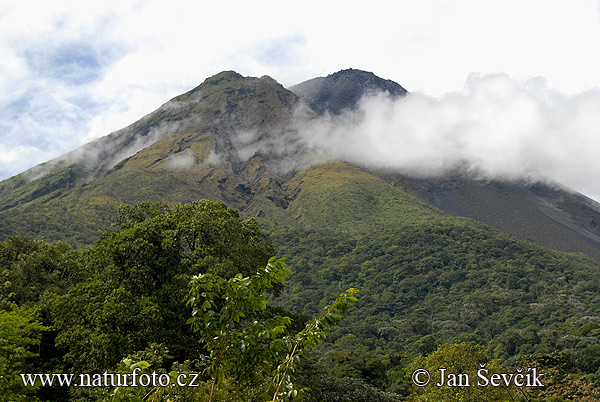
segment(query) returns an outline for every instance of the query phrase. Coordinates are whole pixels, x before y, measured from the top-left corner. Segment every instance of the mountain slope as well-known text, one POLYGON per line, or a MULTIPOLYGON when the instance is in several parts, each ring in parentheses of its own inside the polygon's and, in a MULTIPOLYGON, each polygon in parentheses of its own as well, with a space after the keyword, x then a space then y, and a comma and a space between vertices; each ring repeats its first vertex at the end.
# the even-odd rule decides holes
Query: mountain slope
POLYGON ((300 97, 268 77, 254 78, 227 71, 216 75, 187 93, 175 98, 142 120, 69 154, 0 183, 0 234, 4 240, 13 233, 52 240, 64 240, 79 246, 90 244, 116 220, 118 204, 142 201, 174 203, 189 202, 201 198, 223 201, 246 216, 257 216, 266 238, 274 243, 278 255, 286 257, 293 272, 278 303, 295 312, 313 316, 348 287, 360 288, 360 298, 350 315, 321 348, 322 359, 340 375, 359 376, 374 385, 400 392, 405 359, 434 350, 439 342, 472 341, 488 344, 494 356, 510 361, 528 353, 567 350, 588 374, 600 369, 598 358, 600 315, 599 285, 600 263, 581 253, 569 254, 548 249, 540 244, 596 255, 600 210, 594 202, 556 187, 505 182, 481 182, 459 174, 435 179, 419 179, 392 172, 379 172, 338 160, 318 161, 297 139, 296 116, 308 119, 354 107, 361 96, 386 82, 367 73, 349 69, 325 78, 323 104, 310 108, 310 103, 322 98, 319 91, 300 97), (532 241, 520 240, 504 232, 512 233, 532 241))
POLYGON ((318 77, 290 87, 290 89, 304 100, 313 109, 321 114, 328 112, 332 114, 338 114, 347 109, 352 109, 356 107, 360 98, 366 94, 370 94, 378 92, 386 92, 393 97, 401 97, 406 95, 407 91, 400 85, 390 80, 385 80, 378 77, 372 73, 353 69, 348 69, 323 77, 318 77))
POLYGON ((242 134, 250 132, 258 139, 277 132, 290 118, 298 98, 269 77, 257 78, 245 78, 234 72, 224 72, 208 79, 195 89, 170 101, 157 110, 129 127, 97 140, 75 151, 0 183, 0 232, 5 236, 14 233, 42 236, 52 240, 65 239, 81 244, 93 242, 97 237, 98 229, 107 229, 110 225, 106 218, 113 216, 119 203, 141 201, 191 201, 198 198, 218 198, 232 203, 237 207, 243 206, 244 191, 235 188, 243 180, 233 179, 248 156, 238 154, 238 150, 244 151, 243 147, 234 148, 233 142, 242 134), (227 185, 222 184, 229 174, 232 179, 227 185))
POLYGON ((432 205, 454 215, 467 217, 481 222, 522 239, 561 251, 574 252, 583 252, 600 262, 600 204, 584 196, 551 181, 532 183, 521 181, 478 180, 469 177, 465 174, 449 174, 444 177, 411 179, 383 172, 380 176, 386 181, 414 194, 432 205))
POLYGON ((356 167, 339 162, 301 169, 307 150, 294 144, 294 130, 291 120, 299 113, 317 115, 304 106, 297 96, 268 77, 257 78, 243 77, 233 72, 224 72, 212 77, 190 92, 173 99, 156 111, 125 129, 98 140, 70 154, 24 173, 0 184, 0 233, 6 236, 12 233, 41 236, 51 240, 67 240, 76 244, 92 243, 100 230, 107 230, 119 204, 146 201, 188 202, 201 198, 223 201, 245 213, 263 218, 264 226, 291 227, 318 227, 327 222, 333 229, 352 231, 440 217, 444 214, 409 194, 356 167), (114 144, 140 144, 145 141, 145 146, 134 154, 114 163, 116 156, 107 161, 106 155, 113 153, 114 144), (38 177, 44 168, 50 171, 38 177))

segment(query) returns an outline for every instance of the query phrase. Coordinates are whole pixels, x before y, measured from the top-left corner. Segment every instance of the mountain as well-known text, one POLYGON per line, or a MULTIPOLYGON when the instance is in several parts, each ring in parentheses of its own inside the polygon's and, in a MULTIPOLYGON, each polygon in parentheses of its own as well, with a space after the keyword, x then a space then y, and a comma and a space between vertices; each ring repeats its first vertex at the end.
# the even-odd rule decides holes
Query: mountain
POLYGON ((444 212, 474 219, 507 233, 562 251, 583 252, 600 262, 600 204, 557 184, 481 181, 456 173, 433 179, 414 178, 388 172, 379 172, 337 161, 322 163, 298 140, 293 122, 301 115, 306 121, 322 113, 336 114, 356 107, 362 95, 383 91, 394 97, 402 97, 408 92, 398 84, 361 70, 350 69, 310 80, 286 89, 269 77, 244 77, 232 71, 219 73, 192 90, 171 100, 134 124, 0 183, 0 237, 14 233, 38 236, 51 240, 65 240, 78 245, 89 244, 97 238, 99 230, 107 230, 119 204, 149 201, 189 202, 198 198, 221 200, 249 215, 267 217, 265 225, 275 220, 282 227, 329 221, 342 221, 338 214, 346 214, 344 227, 350 231, 357 220, 368 226, 389 226, 420 214, 403 214, 408 205, 417 205, 423 216, 444 212), (352 205, 336 205, 337 214, 320 211, 320 206, 305 207, 320 193, 320 200, 334 195, 328 192, 348 192, 347 197, 337 197, 338 202, 352 205), (363 215, 376 204, 387 213, 363 215), (323 187, 322 180, 339 184, 336 189, 323 187), (389 211, 380 205, 402 205, 389 211), (388 204, 391 199, 403 199, 399 204, 388 204))
POLYGON ((600 204, 556 184, 477 180, 457 171, 438 178, 418 178, 334 160, 308 147, 299 137, 299 126, 325 114, 337 114, 356 107, 363 95, 381 91, 398 98, 407 93, 400 85, 360 70, 345 70, 286 89, 270 77, 246 77, 229 70, 206 79, 201 85, 173 99, 134 124, 0 183, 0 241, 14 234, 55 241, 60 240, 79 247, 91 244, 117 220, 119 204, 141 201, 183 203, 203 198, 225 202, 246 216, 256 216, 266 238, 273 243, 278 255, 287 257, 293 273, 277 303, 294 312, 313 316, 349 286, 360 289, 360 298, 350 316, 332 332, 320 350, 326 367, 333 367, 339 376, 358 376, 376 387, 397 392, 406 392, 403 368, 407 358, 432 351, 443 342, 470 341, 487 344, 493 356, 514 363, 522 355, 568 350, 585 373, 595 373, 600 367, 597 355, 600 308, 598 277, 600 273, 600 204))
POLYGON ((290 87, 290 90, 299 96, 313 109, 321 114, 328 112, 332 114, 338 114, 347 109, 351 109, 355 108, 360 98, 366 94, 384 92, 395 98, 405 96, 407 92, 402 86, 390 80, 385 80, 376 76, 372 73, 354 69, 348 69, 323 77, 318 77, 290 87))
MULTIPOLYGON (((64 240, 81 245, 93 242, 99 230, 107 230, 119 204, 146 201, 188 202, 200 198, 220 200, 248 214, 267 218, 265 224, 276 221, 279 227, 319 225, 329 221, 345 230, 416 221, 441 214, 439 210, 355 166, 339 161, 314 165, 307 150, 294 142, 293 118, 302 112, 306 119, 316 115, 299 97, 269 77, 247 78, 233 72, 223 72, 208 79, 198 87, 171 100, 154 112, 128 127, 97 140, 77 150, 0 183, 0 233, 41 236, 50 240, 64 240), (318 203, 331 197, 337 200, 335 206, 318 203), (333 214, 329 207, 342 212, 333 214)), ((384 89, 390 87, 387 81, 371 79, 374 75, 360 72, 354 82, 385 83, 384 89)), ((340 73, 344 78, 355 70, 348 70, 340 73)), ((372 83, 363 87, 374 91, 372 83)), ((345 85, 341 90, 345 94, 348 89, 345 85)))

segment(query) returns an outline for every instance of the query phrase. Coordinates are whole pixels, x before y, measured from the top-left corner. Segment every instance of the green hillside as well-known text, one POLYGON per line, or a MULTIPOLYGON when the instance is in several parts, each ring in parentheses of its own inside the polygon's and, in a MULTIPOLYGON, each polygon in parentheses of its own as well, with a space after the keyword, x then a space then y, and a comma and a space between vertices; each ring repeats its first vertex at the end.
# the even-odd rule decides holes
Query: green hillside
POLYGON ((376 230, 345 232, 333 230, 302 230, 276 234, 270 237, 281 255, 290 256, 289 264, 293 273, 278 304, 293 312, 311 316, 318 314, 332 297, 351 286, 360 289, 359 299, 349 317, 331 331, 327 341, 315 351, 315 365, 323 372, 332 373, 334 378, 360 378, 380 389, 406 395, 411 385, 405 366, 417 356, 431 353, 443 343, 470 342, 485 345, 491 356, 509 366, 519 367, 526 361, 542 356, 548 362, 547 371, 552 372, 560 364, 564 373, 580 373, 598 383, 600 379, 600 295, 600 264, 583 254, 571 254, 552 250, 509 236, 471 220, 423 222, 376 230))
MULTIPOLYGON (((298 383, 319 388, 307 392, 305 401, 347 400, 340 396, 356 391, 356 400, 402 400, 412 392, 407 368, 418 356, 432 353, 443 343, 471 342, 483 345, 508 371, 524 362, 543 361, 548 373, 559 372, 553 384, 561 393, 568 377, 588 385, 600 383, 600 263, 582 253, 562 253, 513 236, 451 210, 462 207, 502 221, 503 214, 512 214, 510 200, 525 212, 532 227, 557 228, 549 211, 556 198, 569 201, 568 227, 595 231, 596 211, 554 189, 550 200, 540 191, 533 193, 511 185, 500 186, 506 197, 495 196, 495 187, 477 183, 479 193, 460 191, 477 186, 461 183, 448 190, 444 181, 423 182, 394 174, 378 174, 340 160, 303 166, 309 151, 300 148, 284 153, 275 145, 294 138, 293 118, 301 104, 300 98, 270 78, 243 77, 234 72, 223 72, 167 103, 146 118, 67 155, 0 183, 0 321, 17 322, 23 333, 38 337, 38 352, 31 351, 36 342, 9 333, 15 343, 30 351, 24 368, 50 371, 123 370, 122 358, 150 359, 164 371, 177 361, 179 370, 201 370, 213 359, 186 323, 190 312, 185 305, 190 279, 199 272, 222 275, 220 284, 240 273, 249 278, 266 264, 270 253, 285 258, 292 273, 282 288, 269 283, 271 308, 258 301, 259 308, 234 322, 240 326, 257 321, 271 340, 296 334, 346 289, 359 288, 358 299, 343 322, 328 329, 329 336, 299 368, 298 383), (477 199, 491 200, 483 209, 477 199), (279 316, 285 313, 293 319, 289 322, 279 316), (288 164, 297 169, 281 169, 288 164)), ((44 391, 38 394, 42 400, 100 400, 101 391, 44 391)), ((13 375, 18 368, 13 351, 8 360, 1 360, 13 375)), ((263 398, 254 382, 249 400, 263 398)), ((553 239, 567 238, 568 230, 553 239)), ((227 304, 225 296, 215 306, 227 304)))
POLYGON ((270 78, 245 78, 234 72, 224 72, 208 79, 197 88, 172 100, 153 113, 127 128, 100 139, 70 154, 52 161, 0 183, 0 237, 6 239, 10 234, 33 235, 50 240, 64 240, 76 245, 92 244, 98 237, 98 231, 110 228, 109 216, 114 216, 119 205, 124 202, 149 201, 188 202, 201 198, 222 200, 242 210, 248 203, 248 181, 263 171, 252 171, 257 160, 242 161, 232 143, 239 132, 257 127, 258 137, 279 132, 290 119, 297 97, 270 78), (98 159, 109 158, 110 151, 119 153, 114 144, 121 146, 137 142, 147 142, 147 146, 111 166, 98 159), (214 164, 207 161, 211 153, 215 155, 214 164))

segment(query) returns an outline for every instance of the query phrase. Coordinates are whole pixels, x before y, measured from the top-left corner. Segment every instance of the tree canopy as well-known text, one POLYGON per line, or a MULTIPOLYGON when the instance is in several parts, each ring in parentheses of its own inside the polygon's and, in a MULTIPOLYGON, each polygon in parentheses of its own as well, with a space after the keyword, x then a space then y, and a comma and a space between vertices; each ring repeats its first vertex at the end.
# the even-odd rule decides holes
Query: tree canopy
POLYGON ((189 282, 194 274, 213 274, 228 278, 241 274, 247 276, 266 265, 273 252, 272 246, 264 241, 254 219, 241 220, 237 211, 229 208, 223 203, 201 200, 190 204, 178 204, 173 207, 160 203, 142 203, 121 207, 118 230, 104 234, 95 246, 86 254, 86 262, 89 266, 90 276, 72 288, 68 293, 56 298, 53 313, 56 328, 60 331, 57 337, 57 345, 67 351, 67 358, 77 371, 96 370, 115 366, 121 358, 154 342, 167 345, 176 358, 185 358, 199 349, 186 323, 188 311, 185 305, 189 282))

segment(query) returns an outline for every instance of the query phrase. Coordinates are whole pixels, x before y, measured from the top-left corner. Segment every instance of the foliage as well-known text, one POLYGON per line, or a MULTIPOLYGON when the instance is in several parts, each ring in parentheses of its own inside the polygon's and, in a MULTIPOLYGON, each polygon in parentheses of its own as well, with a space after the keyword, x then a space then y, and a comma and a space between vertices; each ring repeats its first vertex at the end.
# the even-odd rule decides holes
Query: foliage
MULTIPOLYGON (((428 384, 422 387, 413 386, 413 392, 407 399, 408 401, 421 402, 437 402, 470 401, 474 402, 487 401, 507 401, 512 399, 515 392, 503 384, 499 387, 489 386, 477 386, 478 372, 482 367, 485 371, 481 375, 488 379, 495 374, 508 373, 507 369, 497 360, 489 361, 487 350, 481 345, 465 343, 439 345, 437 350, 426 356, 420 356, 413 360, 407 367, 407 375, 411 376, 419 370, 426 370, 430 376, 430 380, 428 384)), ((417 378, 417 381, 425 380, 422 376, 417 378)))
POLYGON ((310 387, 304 392, 302 402, 370 402, 374 401, 381 402, 385 402, 400 401, 399 395, 389 392, 384 392, 360 378, 352 377, 340 377, 331 375, 322 370, 315 370, 307 367, 303 367, 298 377, 298 382, 301 386, 305 385, 310 387))
POLYGON ((330 231, 291 231, 270 236, 278 250, 289 256, 294 273, 277 303, 292 311, 311 316, 342 288, 352 287, 361 288, 361 297, 352 316, 331 330, 328 340, 316 349, 319 365, 340 377, 355 376, 383 389, 405 394, 405 382, 399 374, 407 363, 418 355, 430 353, 440 344, 468 341, 486 345, 492 356, 512 365, 517 357, 535 353, 551 353, 557 350, 570 350, 580 372, 594 374, 600 366, 595 349, 600 343, 600 311, 598 277, 600 270, 599 264, 582 255, 557 252, 516 239, 476 224, 433 223, 407 226, 363 236, 330 231))
POLYGON ((273 389, 273 401, 298 395, 292 379, 302 350, 312 348, 326 336, 325 328, 340 321, 347 312, 348 305, 356 301, 354 288, 342 293, 332 305, 328 306, 325 314, 309 322, 304 329, 296 334, 285 333, 292 321, 287 317, 277 316, 262 320, 244 320, 249 316, 265 310, 267 303, 265 291, 284 281, 290 271, 282 261, 272 257, 265 268, 261 268, 252 277, 244 277, 240 274, 228 279, 209 274, 203 274, 192 277, 189 304, 192 308, 192 317, 188 321, 194 331, 200 333, 200 340, 210 354, 211 363, 206 371, 211 378, 209 401, 213 401, 226 388, 232 400, 245 400, 257 388, 273 389))
MULTIPOLYGON (((488 361, 488 351, 481 345, 460 343, 449 345, 443 345, 426 357, 420 356, 413 360, 406 368, 409 375, 419 369, 426 369, 431 375, 431 381, 424 387, 412 386, 413 392, 406 401, 509 401, 536 402, 546 401, 557 402, 578 401, 585 402, 597 401, 600 395, 597 385, 584 376, 575 372, 575 365, 569 352, 562 351, 545 354, 533 354, 519 359, 518 367, 511 367, 501 364, 499 360, 488 361), (542 374, 538 377, 543 386, 517 386, 513 383, 507 387, 500 379, 500 386, 494 387, 478 376, 477 372, 484 364, 487 371, 480 375, 490 380, 495 373, 513 375, 519 373, 525 376, 529 373, 542 374), (452 374, 467 375, 470 380, 470 386, 463 387, 455 386, 448 386, 452 374), (444 386, 437 386, 442 368, 446 368, 444 386), (486 386, 479 386, 478 380, 486 386)), ((527 383, 527 379, 522 379, 520 383, 527 383)), ((535 384, 532 380, 529 384, 535 384)))
MULTIPOLYGON (((293 316, 290 312, 273 310, 273 304, 298 315, 315 316, 344 289, 360 287, 362 295, 352 316, 329 330, 327 340, 315 346, 312 354, 316 372, 334 382, 329 388, 332 399, 356 381, 365 398, 377 390, 409 395, 406 365, 419 354, 429 354, 441 343, 472 342, 487 345, 492 358, 499 358, 510 368, 522 357, 568 350, 574 367, 566 374, 584 390, 594 385, 599 367, 600 305, 597 298, 599 265, 582 255, 561 253, 523 242, 472 222, 443 219, 430 223, 425 212, 407 225, 401 220, 394 229, 384 225, 375 233, 360 222, 368 215, 337 217, 356 230, 341 232, 334 228, 340 223, 332 221, 330 230, 304 230, 272 227, 270 237, 281 253, 288 255, 294 272, 281 295, 263 310, 247 315, 234 325, 235 332, 256 321, 271 331, 281 318, 293 316)), ((252 278, 273 253, 273 246, 264 242, 255 220, 241 220, 236 212, 219 203, 201 201, 186 205, 141 203, 122 207, 116 230, 103 235, 93 248, 74 250, 62 243, 53 244, 16 236, 0 244, 0 297, 5 310, 14 305, 35 306, 38 319, 54 328, 41 336, 39 370, 100 371, 116 366, 124 357, 148 347, 151 342, 163 343, 176 361, 184 362, 209 353, 185 323, 189 315, 184 303, 190 279, 199 274, 228 281, 241 274, 241 278, 252 278), (53 349, 54 336, 60 349, 53 349)), ((216 399, 236 390, 240 373, 223 377, 215 391, 216 399)), ((300 332, 304 325, 295 319, 275 341, 300 332)), ((207 372, 203 380, 206 399, 210 397, 212 379, 207 372)), ((315 377, 307 382, 295 381, 295 388, 321 383, 315 377)), ((171 391, 192 397, 193 391, 175 388, 171 391)), ((278 383, 272 384, 274 366, 270 366, 271 397, 278 383)), ((279 373, 285 391, 285 364, 279 373)), ((282 287, 275 281, 270 292, 276 294, 282 287)), ((250 347, 267 347, 267 338, 250 347)), ((253 394, 247 398, 264 398, 266 394, 253 394)), ((168 370, 172 361, 165 361, 163 369, 168 370)), ((194 363, 188 370, 203 370, 194 363)), ((304 395, 320 395, 317 389, 304 395)))
POLYGON ((37 399, 31 395, 35 390, 34 388, 24 389, 21 379, 18 374, 28 371, 26 370, 32 366, 28 364, 33 357, 37 356, 37 353, 31 351, 31 346, 39 345, 41 332, 48 329, 32 318, 32 314, 20 309, 14 309, 10 311, 0 310, 0 394, 4 400, 11 401, 32 401, 37 399))
POLYGON ((136 350, 142 350, 150 341, 165 344, 178 360, 185 360, 186 356, 198 352, 198 346, 185 322, 187 314, 184 302, 187 294, 187 283, 195 273, 212 273, 232 278, 239 272, 247 274, 266 264, 273 246, 264 243, 254 219, 240 220, 238 214, 221 203, 203 200, 190 204, 171 207, 164 204, 141 203, 122 207, 119 230, 105 234, 88 253, 86 259, 90 277, 74 286, 67 294, 55 297, 52 303, 54 324, 60 332, 55 342, 67 352, 65 356, 76 372, 101 370, 116 365, 122 357, 136 350))
POLYGON ((82 279, 81 264, 79 257, 79 253, 73 250, 67 245, 63 243, 50 244, 46 242, 33 240, 27 237, 11 236, 8 241, 0 243, 0 308, 6 308, 13 303, 19 305, 32 305, 38 303, 44 292, 62 294, 73 284, 82 279))
POLYGON ((590 402, 600 400, 600 390, 598 386, 598 377, 594 380, 590 377, 577 372, 576 365, 572 355, 567 351, 556 351, 551 353, 539 353, 526 356, 520 359, 520 364, 529 367, 535 367, 544 373, 544 388, 537 388, 525 389, 526 397, 526 401, 540 401, 563 402, 571 401, 590 402))
MULTIPOLYGON (((145 350, 137 352, 124 358, 118 366, 116 372, 120 374, 130 374, 137 370, 141 374, 150 374, 150 367, 156 374, 160 375, 167 374, 165 369, 162 368, 166 359, 173 358, 169 354, 168 349, 163 345, 152 343, 145 350)), ((125 401, 140 402, 144 400, 158 400, 163 392, 162 388, 171 388, 169 387, 145 387, 138 383, 136 386, 117 386, 110 390, 110 402, 117 402, 125 401)))
POLYGON ((191 281, 190 297, 188 304, 192 309, 192 317, 188 321, 194 331, 200 333, 200 339, 210 354, 211 363, 207 370, 212 380, 210 400, 213 400, 217 384, 227 376, 232 377, 237 385, 234 397, 246 394, 248 389, 264 382, 264 373, 271 361, 278 358, 282 348, 281 336, 290 322, 290 318, 278 316, 268 319, 264 322, 255 321, 247 323, 241 328, 236 328, 248 314, 266 309, 265 291, 284 279, 290 272, 281 260, 271 259, 266 267, 261 269, 252 277, 244 277, 240 274, 228 279, 210 274, 194 276, 191 281))

